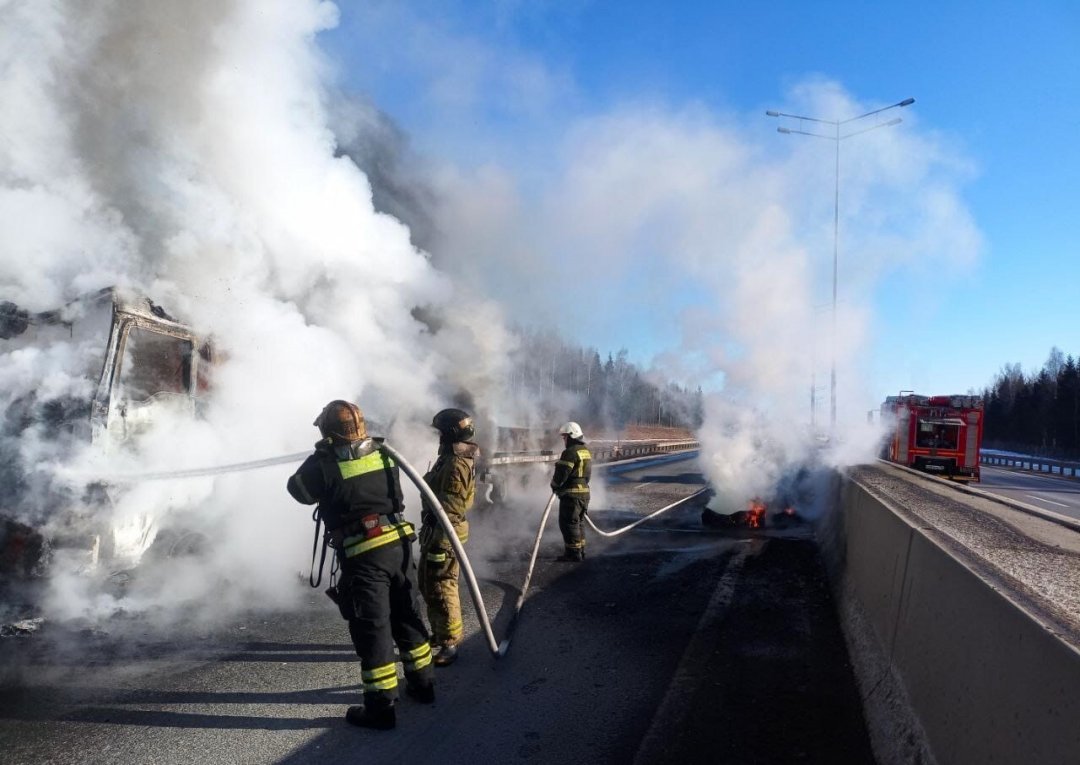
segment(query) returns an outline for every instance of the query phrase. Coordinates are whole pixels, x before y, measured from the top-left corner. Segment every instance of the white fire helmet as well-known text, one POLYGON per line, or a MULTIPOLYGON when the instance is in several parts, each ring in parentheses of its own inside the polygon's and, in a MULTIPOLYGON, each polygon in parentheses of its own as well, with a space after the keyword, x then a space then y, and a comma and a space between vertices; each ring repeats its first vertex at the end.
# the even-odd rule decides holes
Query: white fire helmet
POLYGON ((574 439, 579 440, 583 438, 583 431, 578 423, 571 421, 566 423, 559 429, 559 433, 563 435, 567 435, 574 439))

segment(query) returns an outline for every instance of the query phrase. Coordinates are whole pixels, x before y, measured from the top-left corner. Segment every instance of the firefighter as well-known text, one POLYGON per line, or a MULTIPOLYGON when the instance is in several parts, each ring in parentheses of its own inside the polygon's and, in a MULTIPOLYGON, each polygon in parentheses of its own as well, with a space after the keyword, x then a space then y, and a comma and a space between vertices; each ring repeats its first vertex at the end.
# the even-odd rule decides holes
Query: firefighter
MULTIPOLYGON (((460 565, 450 541, 431 508, 426 506, 421 517, 419 583, 424 598, 436 648, 433 661, 436 666, 447 666, 455 661, 463 633, 458 581, 460 565)), ((472 417, 464 410, 452 408, 437 412, 431 424, 439 433, 439 447, 437 459, 424 478, 446 512, 462 545, 468 541, 469 526, 466 515, 473 505, 475 493, 475 461, 479 455, 479 446, 471 441, 475 434, 472 417)))
POLYGON ((345 716, 349 723, 363 727, 385 730, 395 728, 398 685, 396 659, 403 663, 407 694, 425 704, 435 701, 429 635, 421 614, 411 542, 416 537, 412 525, 404 520, 399 468, 379 447, 378 440, 368 438, 362 411, 353 403, 335 399, 326 406, 314 422, 322 436, 313 453, 288 480, 287 490, 295 500, 309 505, 318 503, 317 514, 326 527, 327 543, 334 549, 340 569, 338 581, 327 592, 347 621, 349 632, 361 665, 363 704, 349 707, 345 716))
POLYGON ((564 540, 564 553, 557 560, 563 562, 581 562, 585 556, 585 539, 583 529, 583 519, 587 511, 590 497, 589 483, 591 475, 591 454, 585 445, 583 432, 578 423, 570 421, 560 428, 565 447, 556 463, 550 489, 559 497, 559 524, 564 540))

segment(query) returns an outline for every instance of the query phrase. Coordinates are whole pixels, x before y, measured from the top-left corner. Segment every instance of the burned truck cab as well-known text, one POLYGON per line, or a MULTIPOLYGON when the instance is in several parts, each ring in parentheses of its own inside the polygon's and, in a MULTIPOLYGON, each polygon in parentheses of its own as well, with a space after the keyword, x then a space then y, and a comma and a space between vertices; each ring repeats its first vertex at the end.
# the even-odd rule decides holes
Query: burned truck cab
POLYGON ((94 442, 121 443, 151 423, 155 410, 169 406, 193 409, 195 396, 205 389, 211 354, 210 345, 151 300, 114 288, 107 288, 79 298, 56 310, 30 313, 9 302, 0 303, 0 352, 6 353, 23 349, 43 350, 62 342, 68 347, 65 374, 84 378, 86 398, 68 395, 73 401, 40 400, 35 389, 16 396, 9 409, 14 405, 16 419, 25 421, 30 400, 36 401, 37 415, 47 417, 49 408, 61 416, 69 430, 77 430, 94 442))
POLYGON ((197 395, 206 389, 212 354, 209 343, 146 297, 122 289, 108 288, 82 296, 54 310, 31 312, 9 302, 0 302, 0 356, 12 367, 26 367, 25 375, 5 377, 5 390, 0 390, 5 409, 0 425, 0 576, 30 577, 42 571, 51 550, 61 546, 87 548, 91 566, 112 553, 111 529, 100 526, 109 515, 93 509, 109 503, 118 489, 99 483, 88 486, 82 497, 34 472, 34 461, 46 459, 62 463, 79 449, 87 447, 107 453, 123 449, 165 412, 194 416, 197 395), (34 379, 46 374, 52 380, 34 379))
POLYGON ((195 399, 198 393, 206 390, 211 353, 209 344, 203 341, 188 327, 169 316, 162 308, 146 298, 132 298, 113 293, 112 318, 103 364, 90 409, 91 436, 94 441, 105 440, 109 446, 125 441, 153 423, 156 412, 166 407, 194 412, 195 399))

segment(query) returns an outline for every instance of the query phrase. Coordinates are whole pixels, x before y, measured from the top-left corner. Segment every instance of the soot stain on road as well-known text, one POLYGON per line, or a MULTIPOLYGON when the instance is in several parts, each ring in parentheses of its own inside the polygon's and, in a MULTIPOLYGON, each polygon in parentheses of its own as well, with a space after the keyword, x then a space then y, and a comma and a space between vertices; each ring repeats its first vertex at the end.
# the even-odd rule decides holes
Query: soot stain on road
POLYGON ((759 555, 748 558, 738 577, 729 604, 712 623, 700 626, 712 650, 698 659, 700 681, 694 691, 678 738, 673 738, 659 762, 698 763, 874 763, 857 688, 836 611, 815 542, 805 540, 774 538, 765 540, 759 555))

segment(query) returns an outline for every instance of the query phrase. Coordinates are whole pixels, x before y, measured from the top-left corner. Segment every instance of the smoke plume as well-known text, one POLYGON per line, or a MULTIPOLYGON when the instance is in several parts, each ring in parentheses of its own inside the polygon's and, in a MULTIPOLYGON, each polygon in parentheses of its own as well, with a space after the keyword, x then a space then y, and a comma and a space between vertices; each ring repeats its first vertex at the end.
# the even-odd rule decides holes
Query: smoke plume
MULTIPOLYGON (((381 434, 422 456, 435 448, 427 420, 461 389, 490 400, 513 343, 496 306, 458 288, 414 245, 404 224, 374 208, 370 180, 342 150, 328 126, 327 65, 316 44, 316 35, 338 23, 335 5, 314 0, 199 0, 189 3, 14 0, 0 6, 0 135, 0 228, 0 297, 31 313, 53 309, 89 292, 114 285, 152 299, 211 339, 217 360, 201 419, 163 410, 154 426, 104 455, 74 439, 58 454, 50 425, 39 417, 8 429, 5 444, 26 470, 24 499, 64 496, 66 506, 79 505, 89 478, 98 473, 162 471, 248 461, 302 450, 318 437, 310 422, 328 399, 356 399, 381 434), (86 475, 82 482, 60 488, 49 471, 62 463, 66 476, 86 475)), ((305 567, 311 513, 283 493, 289 466, 210 479, 150 482, 109 488, 109 502, 80 509, 116 532, 118 548, 144 549, 149 543, 200 546, 208 557, 188 571, 179 557, 137 576, 123 599, 95 596, 66 571, 86 564, 57 553, 50 608, 54 616, 87 616, 151 602, 168 586, 170 599, 230 608, 255 602, 271 606, 300 596, 296 573, 305 567)), ((19 401, 91 394, 83 360, 101 352, 100 341, 69 337, 41 347, 27 342, 3 354, 0 393, 6 410, 19 401)), ((40 525, 22 500, 4 513, 40 525)))
MULTIPOLYGON (((872 457, 875 434, 860 423, 881 392, 864 390, 863 352, 874 339, 874 291, 898 268, 947 274, 975 259, 981 242, 959 193, 971 170, 944 138, 920 127, 916 108, 897 126, 860 135, 843 144, 839 253, 840 287, 834 322, 830 304, 834 166, 826 143, 777 135, 758 109, 744 115, 659 100, 607 104, 583 112, 570 76, 526 56, 506 56, 412 19, 398 4, 380 5, 378 14, 405 20, 381 39, 374 24, 363 48, 386 69, 403 62, 449 153, 418 172, 408 162, 404 136, 372 103, 340 101, 318 39, 339 22, 336 6, 315 0, 202 0, 172 5, 149 0, 12 0, 0 5, 0 211, 0 299, 29 312, 47 311, 108 285, 146 294, 212 340, 218 362, 199 419, 179 410, 105 455, 73 437, 58 447, 51 419, 25 402, 84 398, 93 391, 85 372, 100 349, 72 336, 6 350, 0 366, 0 397, 8 414, 0 461, 23 465, 19 518, 39 523, 57 491, 81 514, 99 514, 133 549, 151 541, 207 549, 196 576, 176 556, 129 584, 121 598, 91 594, 73 575, 54 579, 52 606, 58 614, 87 615, 160 603, 159 590, 183 582, 175 597, 229 609, 249 602, 284 603, 300 595, 296 573, 307 566, 308 512, 283 494, 290 466, 207 479, 145 483, 110 489, 108 502, 88 502, 83 484, 57 487, 54 467, 63 463, 65 475, 176 470, 298 452, 317 437, 310 423, 326 400, 350 398, 421 468, 435 449, 428 418, 467 391, 493 422, 522 423, 529 404, 503 385, 516 348, 503 316, 526 327, 546 325, 601 349, 640 344, 661 376, 710 391, 701 436, 707 472, 729 506, 772 493, 797 467, 818 461, 841 464, 872 457), (825 451, 820 446, 828 415, 828 377, 835 358, 840 419, 825 451), (495 124, 519 128, 492 142, 484 93, 498 99, 495 124), (817 430, 807 426, 813 385, 817 430)), ((840 118, 874 109, 830 80, 808 79, 771 108, 840 118)))
MULTIPOLYGON (((763 114, 723 116, 701 108, 653 104, 630 104, 573 122, 556 149, 552 179, 540 194, 517 186, 509 169, 486 167, 472 175, 446 175, 445 250, 474 256, 447 260, 495 293, 522 279, 538 287, 510 310, 558 317, 563 330, 608 335, 617 330, 660 348, 653 365, 666 375, 711 389, 701 433, 707 472, 719 491, 716 508, 741 509, 750 497, 773 495, 782 479, 807 464, 850 464, 874 458, 878 433, 866 424, 866 412, 880 402, 881 391, 869 389, 864 359, 874 336, 874 296, 883 279, 901 269, 955 273, 972 262, 979 250, 979 234, 958 194, 970 171, 940 137, 919 128, 917 112, 904 113, 904 124, 859 135, 843 144, 839 239, 839 293, 834 324, 830 299, 833 244, 833 146, 824 141, 781 135, 763 114), (830 370, 835 357, 838 424, 830 434, 830 370), (514 251, 513 268, 487 268, 505 251, 514 251), (813 388, 815 428, 810 426, 813 388)), ((813 79, 795 88, 777 108, 796 113, 846 116, 870 111, 875 104, 861 103, 835 83, 813 79)))

